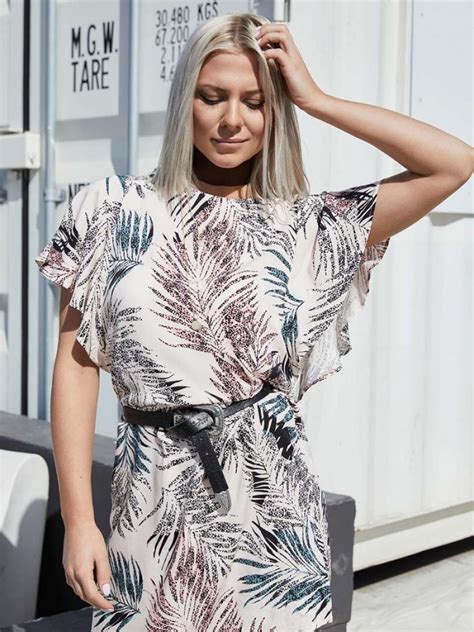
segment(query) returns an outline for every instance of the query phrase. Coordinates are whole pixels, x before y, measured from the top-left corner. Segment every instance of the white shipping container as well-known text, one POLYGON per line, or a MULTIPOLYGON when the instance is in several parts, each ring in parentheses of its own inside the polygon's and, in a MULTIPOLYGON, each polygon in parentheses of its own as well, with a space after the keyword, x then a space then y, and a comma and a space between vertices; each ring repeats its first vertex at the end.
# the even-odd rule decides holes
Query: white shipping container
MULTIPOLYGON (((315 81, 329 94, 392 109, 439 127, 472 145, 472 10, 468 2, 246 2, 163 2, 142 0, 135 15, 132 3, 117 0, 32 2, 29 29, 25 28, 24 2, 0 2, 0 137, 0 405, 3 410, 48 419, 52 364, 57 340, 59 290, 40 277, 34 259, 54 231, 72 196, 85 184, 111 174, 142 174, 151 172, 159 160, 170 82, 182 47, 198 24, 219 14, 252 10, 277 20, 285 19, 315 81)), ((323 488, 355 497, 357 506, 354 570, 393 559, 473 535, 472 421, 473 331, 473 210, 471 181, 413 226, 392 238, 386 262, 375 271, 367 304, 351 325, 352 352, 342 360, 344 369, 310 388, 302 406, 323 488)), ((402 168, 376 148, 298 111, 306 170, 314 192, 339 189, 390 176, 402 168)), ((108 374, 102 372, 96 432, 115 437, 119 406, 108 374)))

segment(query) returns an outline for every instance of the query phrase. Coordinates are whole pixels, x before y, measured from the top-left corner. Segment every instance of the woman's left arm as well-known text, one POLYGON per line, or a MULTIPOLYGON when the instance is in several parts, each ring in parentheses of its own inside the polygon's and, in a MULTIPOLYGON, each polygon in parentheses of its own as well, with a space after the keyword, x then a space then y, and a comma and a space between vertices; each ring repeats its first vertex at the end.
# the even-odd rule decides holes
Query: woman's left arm
POLYGON ((373 145, 406 167, 406 171, 384 179, 379 188, 368 244, 375 244, 403 230, 423 217, 467 182, 473 173, 474 151, 472 147, 461 140, 433 126, 400 113, 377 106, 338 98, 322 91, 309 72, 286 24, 282 23, 268 23, 261 26, 258 38, 264 57, 277 63, 285 79, 292 102, 307 113, 373 145))
POLYGON ((419 220, 468 181, 473 172, 474 154, 473 148, 459 139, 431 125, 402 114, 377 106, 342 99, 323 93, 315 96, 313 101, 304 109, 307 113, 373 145, 404 166, 407 170, 384 179, 380 186, 367 245, 375 244, 401 231, 419 220))

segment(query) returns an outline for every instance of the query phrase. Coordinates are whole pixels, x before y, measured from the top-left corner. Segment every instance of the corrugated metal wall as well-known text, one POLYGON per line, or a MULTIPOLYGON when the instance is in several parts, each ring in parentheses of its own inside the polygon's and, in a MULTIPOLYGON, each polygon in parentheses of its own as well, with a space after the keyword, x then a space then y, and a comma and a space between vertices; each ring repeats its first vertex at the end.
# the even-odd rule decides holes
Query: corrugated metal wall
MULTIPOLYGON (((473 444, 472 440, 473 332, 473 214, 471 181, 413 226, 393 237, 384 262, 374 271, 367 303, 350 325, 353 349, 342 361, 344 369, 312 387, 302 401, 314 454, 324 489, 348 494, 356 499, 355 570, 466 537, 473 533, 473 444)), ((467 3, 363 3, 317 3, 293 3, 292 27, 311 72, 324 91, 339 97, 386 107, 426 121, 472 144, 472 13, 467 3), (309 19, 314 26, 310 37, 302 34, 309 19)), ((300 121, 314 190, 342 188, 398 173, 404 168, 368 144, 304 115, 300 121)))
MULTIPOLYGON (((39 168, 30 171, 28 249, 28 414, 48 417, 49 375, 57 332, 58 291, 41 279, 33 260, 58 223, 67 202, 80 185, 113 173, 147 173, 155 166, 160 152, 169 79, 182 42, 200 19, 251 8, 280 21, 289 15, 289 27, 313 76, 323 90, 337 97, 386 107, 432 123, 472 144, 471 102, 472 62, 469 55, 472 25, 468 3, 356 2, 186 2, 140 2, 137 18, 137 101, 129 99, 130 2, 56 2, 54 77, 49 74, 46 3, 31 3, 29 104, 32 130, 42 136, 39 168), (49 191, 49 199, 65 199, 55 207, 55 215, 47 224, 43 196, 45 185, 45 94, 52 80, 54 91, 54 167, 53 180, 58 190, 49 191), (127 133, 135 115, 138 122, 137 147, 131 147, 127 133), (452 44, 440 48, 440 33, 452 44)), ((370 294, 362 313, 351 323, 352 352, 343 359, 343 370, 310 388, 302 403, 315 460, 324 489, 352 495, 357 502, 355 570, 463 537, 472 532, 472 257, 473 231, 472 186, 470 182, 421 221, 391 239, 390 252, 373 274, 370 294)), ((21 342, 25 333, 19 325, 18 289, 22 281, 16 265, 24 236, 19 223, 22 189, 5 153, 5 137, 11 130, 21 134, 22 92, 11 61, 19 42, 11 40, 3 46, 0 74, 11 95, 1 102, 0 120, 4 127, 0 142, 0 188, 8 194, 0 208, 0 400, 3 409, 20 412, 21 342)), ((387 176, 404 169, 375 148, 299 111, 306 170, 314 191, 347 187, 387 176)), ((114 436, 119 408, 108 375, 102 372, 97 432, 114 436)), ((0 33, 23 33, 23 1, 10 5, 0 0, 0 33)))

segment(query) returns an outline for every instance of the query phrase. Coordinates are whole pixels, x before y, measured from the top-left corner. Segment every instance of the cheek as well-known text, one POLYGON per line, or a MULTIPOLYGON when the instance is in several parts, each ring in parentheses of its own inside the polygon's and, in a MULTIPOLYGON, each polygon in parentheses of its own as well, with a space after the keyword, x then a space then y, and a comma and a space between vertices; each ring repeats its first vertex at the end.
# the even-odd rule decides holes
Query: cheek
POLYGON ((263 116, 256 119, 257 120, 252 120, 249 124, 249 128, 254 137, 259 138, 262 143, 265 129, 265 122, 263 116))
POLYGON ((208 117, 198 108, 200 107, 195 107, 193 110, 193 122, 195 130, 202 130, 206 128, 207 121, 208 117))
POLYGON ((261 111, 257 113, 250 119, 249 125, 250 124, 254 130, 256 134, 261 133, 263 134, 265 126, 265 115, 263 111, 261 111))

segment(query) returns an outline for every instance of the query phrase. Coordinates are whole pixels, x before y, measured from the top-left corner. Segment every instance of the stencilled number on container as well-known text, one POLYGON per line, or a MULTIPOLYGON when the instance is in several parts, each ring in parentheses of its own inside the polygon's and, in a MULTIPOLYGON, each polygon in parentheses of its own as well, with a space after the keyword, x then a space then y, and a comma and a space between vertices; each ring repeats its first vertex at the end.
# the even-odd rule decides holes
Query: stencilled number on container
POLYGON ((174 8, 170 11, 166 9, 156 11, 156 26, 155 45, 161 48, 161 54, 160 59, 161 67, 160 78, 164 81, 172 81, 176 63, 189 37, 191 31, 190 26, 190 15, 191 11, 189 5, 181 5, 174 8))

